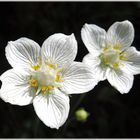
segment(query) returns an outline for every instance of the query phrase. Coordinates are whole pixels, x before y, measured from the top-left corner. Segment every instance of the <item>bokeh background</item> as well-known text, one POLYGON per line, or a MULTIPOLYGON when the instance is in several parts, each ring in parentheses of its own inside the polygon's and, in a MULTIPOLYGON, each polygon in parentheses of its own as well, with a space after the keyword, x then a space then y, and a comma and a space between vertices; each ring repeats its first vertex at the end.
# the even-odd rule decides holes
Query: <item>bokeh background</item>
MULTIPOLYGON (((46 126, 40 121, 35 113, 32 105, 24 106, 11 105, 0 99, 0 138, 139 138, 140 136, 140 75, 136 75, 133 86, 130 92, 127 94, 122 95, 116 90, 106 81, 101 82, 91 91, 83 95, 72 95, 70 105, 71 105, 71 109, 69 117, 65 124, 59 130, 51 129, 46 126), (75 112, 79 107, 84 107, 90 114, 86 122, 80 122, 75 119, 75 112)), ((117 21, 129 20, 133 23, 135 30, 135 38, 133 44, 140 51, 140 2, 0 2, 0 74, 11 68, 6 59, 5 54, 5 47, 8 41, 15 40, 21 37, 27 37, 37 42, 41 45, 47 37, 55 33, 60 33, 69 34, 74 33, 78 42, 78 48, 79 50, 76 59, 78 61, 82 61, 82 59, 88 52, 81 39, 80 33, 82 26, 86 23, 96 24, 106 29, 107 30, 111 24, 117 21)))

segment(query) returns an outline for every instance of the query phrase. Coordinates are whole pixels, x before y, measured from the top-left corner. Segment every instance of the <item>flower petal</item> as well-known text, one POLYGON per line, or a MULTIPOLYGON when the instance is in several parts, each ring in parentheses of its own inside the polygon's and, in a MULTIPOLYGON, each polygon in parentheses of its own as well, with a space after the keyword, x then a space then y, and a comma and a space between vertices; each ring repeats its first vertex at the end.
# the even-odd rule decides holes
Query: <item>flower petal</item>
POLYGON ((19 105, 27 105, 31 103, 33 98, 33 93, 35 92, 34 89, 31 88, 28 83, 29 81, 29 74, 28 76, 27 72, 20 71, 20 72, 13 69, 9 70, 2 74, 2 76, 0 78, 2 82, 2 86, 0 92, 0 97, 6 102, 8 102, 12 104, 19 105))
POLYGON ((122 47, 123 50, 130 46, 132 44, 134 37, 134 29, 132 23, 126 20, 122 22, 115 22, 109 29, 107 33, 107 37, 109 42, 113 45, 119 44, 123 46, 122 47))
POLYGON ((106 79, 106 70, 108 69, 101 64, 101 59, 100 61, 99 57, 94 57, 94 55, 89 53, 89 54, 86 55, 83 59, 83 63, 84 63, 90 67, 91 67, 93 74, 95 74, 97 78, 97 79, 101 80, 101 81, 106 79))
POLYGON ((69 97, 63 93, 56 89, 53 94, 45 95, 44 96, 40 94, 41 95, 36 96, 34 100, 33 101, 34 109, 38 116, 44 124, 52 128, 56 128, 57 129, 64 124, 68 116, 69 112, 69 97))
POLYGON ((104 45, 106 36, 106 31, 103 29, 93 24, 85 24, 82 29, 81 32, 81 36, 83 41, 89 52, 94 54, 96 53, 98 54, 101 49, 104 45))
POLYGON ((48 63, 54 63, 60 65, 64 65, 68 64, 67 65, 72 62, 75 58, 77 53, 77 42, 74 36, 74 34, 73 34, 69 36, 59 33, 58 33, 56 34, 55 34, 51 36, 45 40, 42 46, 42 52, 43 58, 45 62, 47 61, 51 61, 48 63))
POLYGON ((135 49, 137 48, 133 47, 128 48, 125 52, 124 51, 126 60, 124 63, 124 67, 123 65, 122 70, 126 71, 124 72, 129 72, 131 74, 139 74, 140 72, 140 52, 135 49))
POLYGON ((11 41, 7 43, 9 44, 6 46, 6 55, 8 62, 12 65, 10 66, 14 67, 31 68, 31 66, 35 66, 38 62, 40 58, 40 48, 38 44, 32 40, 27 38, 21 38, 15 41, 11 41))
POLYGON ((97 76, 95 75, 91 72, 90 68, 83 63, 79 62, 75 62, 73 63, 64 70, 62 74, 62 78, 64 81, 62 84, 61 90, 69 94, 82 93, 87 92, 94 88, 95 85, 97 85, 98 81, 95 77, 97 76))
POLYGON ((116 88, 119 92, 123 94, 124 93, 128 93, 132 87, 134 78, 133 75, 131 75, 120 70, 116 70, 116 71, 112 69, 109 69, 111 70, 107 72, 107 78, 110 84, 116 88))

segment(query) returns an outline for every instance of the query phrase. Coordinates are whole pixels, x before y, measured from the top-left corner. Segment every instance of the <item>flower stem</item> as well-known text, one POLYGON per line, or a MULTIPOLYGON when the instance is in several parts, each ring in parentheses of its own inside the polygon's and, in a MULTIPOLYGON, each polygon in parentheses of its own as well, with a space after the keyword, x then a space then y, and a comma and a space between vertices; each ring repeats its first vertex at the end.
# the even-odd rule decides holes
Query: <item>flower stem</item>
POLYGON ((86 93, 85 93, 81 94, 81 95, 79 99, 76 103, 74 107, 73 107, 69 116, 70 119, 71 117, 75 111, 76 109, 80 104, 86 95, 86 93))

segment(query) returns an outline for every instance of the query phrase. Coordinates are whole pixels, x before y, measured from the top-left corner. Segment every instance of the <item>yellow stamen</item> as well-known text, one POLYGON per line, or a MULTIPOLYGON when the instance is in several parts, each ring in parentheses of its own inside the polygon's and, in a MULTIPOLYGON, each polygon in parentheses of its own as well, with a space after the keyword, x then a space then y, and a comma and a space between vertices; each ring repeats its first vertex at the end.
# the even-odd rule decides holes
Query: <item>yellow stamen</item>
POLYGON ((53 64, 46 64, 52 69, 54 69, 56 66, 53 64))
POLYGON ((31 67, 35 70, 39 70, 41 66, 38 64, 34 66, 31 67))
POLYGON ((122 53, 119 57, 120 60, 126 61, 127 60, 126 55, 126 53, 122 53))
POLYGON ((49 89, 47 90, 53 90, 54 88, 54 86, 50 85, 46 87, 49 89))
POLYGON ((29 82, 29 84, 33 87, 37 87, 38 85, 38 81, 36 79, 32 78, 31 78, 29 82))
POLYGON ((55 81, 58 82, 63 82, 65 81, 61 79, 62 75, 62 72, 65 70, 62 68, 60 69, 58 69, 56 74, 55 81))
POLYGON ((42 89, 40 90, 44 91, 48 90, 48 87, 42 87, 42 89))
POLYGON ((57 82, 63 82, 65 81, 61 79, 61 75, 57 74, 55 80, 57 82))
POLYGON ((119 50, 119 52, 122 47, 120 44, 116 44, 114 47, 115 50, 119 50))
POLYGON ((45 86, 41 88, 43 94, 45 94, 49 93, 49 91, 54 89, 54 86, 50 85, 49 86, 45 86))
POLYGON ((49 63, 47 60, 46 62, 47 66, 51 69, 55 69, 57 66, 57 64, 49 63))
POLYGON ((107 56, 103 55, 102 57, 105 64, 108 65, 109 64, 109 60, 107 56))
POLYGON ((117 62, 113 64, 113 68, 116 69, 118 69, 120 65, 119 62, 117 62))
POLYGON ((36 71, 40 69, 41 67, 41 60, 38 58, 36 65, 32 65, 31 67, 36 71))
POLYGON ((61 77, 60 75, 56 75, 55 81, 58 82, 60 81, 61 77))
POLYGON ((109 51, 109 50, 111 47, 111 45, 107 45, 103 50, 105 52, 109 51))

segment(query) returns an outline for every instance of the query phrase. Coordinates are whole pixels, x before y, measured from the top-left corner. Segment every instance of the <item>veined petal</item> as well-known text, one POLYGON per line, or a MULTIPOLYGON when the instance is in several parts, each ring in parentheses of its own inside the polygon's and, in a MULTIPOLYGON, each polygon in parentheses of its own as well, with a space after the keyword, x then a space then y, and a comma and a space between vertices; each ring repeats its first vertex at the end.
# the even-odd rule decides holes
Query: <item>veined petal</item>
POLYGON ((110 84, 114 87, 121 93, 123 94, 124 93, 128 93, 132 87, 134 78, 133 75, 126 73, 120 70, 116 70, 116 71, 112 69, 109 69, 111 70, 107 72, 107 78, 110 84))
POLYGON ((89 52, 94 54, 96 53, 98 54, 103 46, 105 45, 106 31, 103 29, 93 24, 85 24, 82 29, 81 32, 81 36, 83 41, 89 52))
POLYGON ((8 61, 11 65, 13 67, 30 68, 33 66, 37 65, 39 61, 40 57, 40 48, 38 44, 32 40, 27 38, 21 38, 15 41, 11 41, 7 43, 9 44, 6 46, 6 56, 8 61))
POLYGON ((69 36, 59 33, 52 35, 44 41, 44 42, 42 46, 42 51, 43 59, 46 63, 46 61, 50 61, 50 63, 54 63, 60 65, 67 65, 72 62, 75 58, 77 53, 77 42, 74 36, 74 34, 73 34, 69 36))
POLYGON ((139 74, 140 72, 140 52, 135 49, 137 48, 133 47, 128 48, 125 52, 124 51, 126 60, 124 63, 124 67, 123 65, 122 70, 126 71, 124 72, 129 72, 131 74, 139 74))
POLYGON ((41 95, 36 96, 34 100, 33 101, 34 108, 36 113, 42 122, 49 127, 58 129, 58 128, 64 124, 68 116, 69 112, 69 97, 63 93, 56 89, 53 93, 46 96, 44 94, 44 96, 40 94, 41 95))
POLYGON ((105 80, 106 78, 106 72, 107 68, 103 67, 101 63, 101 59, 100 61, 99 57, 95 57, 91 54, 90 53, 86 55, 83 59, 83 63, 84 63, 90 67, 91 67, 93 74, 96 75, 97 79, 101 80, 105 80))
POLYGON ((132 23, 126 20, 122 22, 115 22, 109 29, 107 33, 107 38, 109 42, 113 45, 121 45, 122 47, 123 48, 119 48, 123 50, 130 46, 132 44, 134 37, 134 29, 132 23))
POLYGON ((101 61, 99 58, 100 57, 95 57, 90 53, 88 53, 88 54, 84 56, 83 61, 85 63, 92 67, 94 67, 100 65, 101 61))
POLYGON ((79 62, 74 62, 64 70, 62 74, 62 78, 64 81, 62 84, 61 90, 69 94, 82 93, 87 92, 94 88, 95 85, 97 85, 98 81, 96 78, 96 77, 97 76, 92 73, 90 68, 83 63, 79 62))
POLYGON ((12 104, 19 105, 27 105, 31 103, 33 98, 33 94, 35 94, 35 93, 34 89, 31 88, 29 84, 29 76, 26 72, 22 70, 22 73, 21 71, 17 71, 17 70, 12 69, 7 71, 1 75, 0 79, 2 82, 2 86, 0 92, 0 97, 6 102, 8 102, 12 104))

